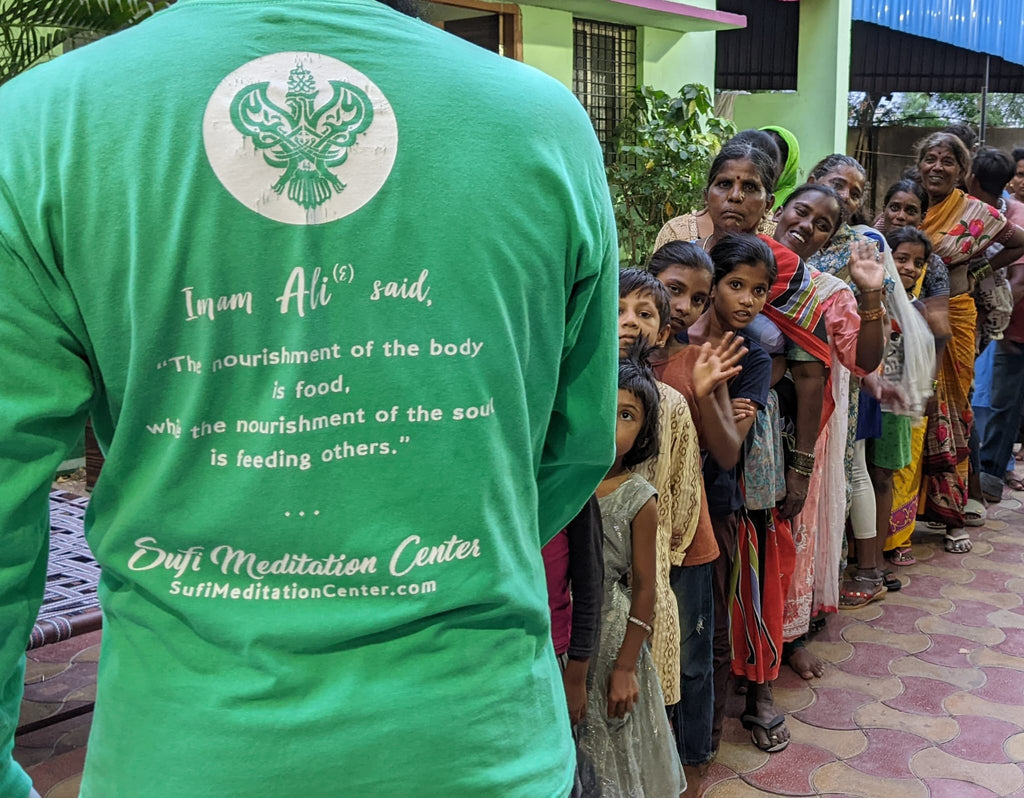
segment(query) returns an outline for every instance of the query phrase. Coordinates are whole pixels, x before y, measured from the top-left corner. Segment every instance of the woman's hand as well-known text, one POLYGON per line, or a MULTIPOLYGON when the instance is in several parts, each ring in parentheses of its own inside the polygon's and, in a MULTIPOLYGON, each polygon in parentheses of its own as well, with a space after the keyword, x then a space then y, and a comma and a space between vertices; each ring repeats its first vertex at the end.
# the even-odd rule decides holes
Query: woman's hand
POLYGON ((743 344, 743 338, 730 331, 725 333, 717 346, 712 346, 710 342, 701 344, 699 356, 693 367, 694 391, 695 397, 699 399, 710 395, 718 385, 731 379, 741 372, 742 368, 739 363, 748 351, 743 344))
POLYGON ((757 406, 752 400, 744 398, 736 398, 731 400, 734 421, 738 424, 742 421, 754 417, 758 410, 757 406))
POLYGON ((857 288, 862 292, 879 290, 882 286, 885 273, 882 263, 882 256, 871 241, 857 241, 850 247, 851 256, 849 266, 850 276, 857 288))
POLYGON ((862 388, 886 407, 895 407, 906 409, 909 403, 906 395, 900 386, 883 378, 875 371, 862 378, 862 388))
POLYGON ((807 497, 810 477, 800 474, 790 467, 786 469, 786 496, 779 508, 779 513, 782 518, 788 520, 796 516, 802 510, 807 497))
POLYGON ((609 679, 608 694, 608 718, 623 718, 632 711, 638 699, 639 693, 639 688, 634 669, 622 669, 616 666, 613 670, 609 679))

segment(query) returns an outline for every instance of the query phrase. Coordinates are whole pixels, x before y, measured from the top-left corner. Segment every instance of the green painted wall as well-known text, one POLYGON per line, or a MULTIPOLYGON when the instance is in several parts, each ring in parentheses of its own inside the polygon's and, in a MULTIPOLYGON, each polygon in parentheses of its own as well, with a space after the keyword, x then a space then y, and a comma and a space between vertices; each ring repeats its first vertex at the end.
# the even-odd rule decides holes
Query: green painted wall
POLYGON ((834 152, 846 152, 851 16, 851 0, 815 0, 800 3, 798 82, 797 92, 767 92, 736 96, 734 119, 740 129, 775 124, 788 128, 797 136, 801 151, 801 179, 823 157, 834 152))
POLYGON ((647 27, 638 30, 638 60, 640 64, 638 79, 641 83, 654 86, 673 94, 686 83, 700 83, 713 88, 715 75, 715 32, 700 32, 682 33, 647 27))
MULTIPOLYGON (((637 81, 673 93, 686 83, 701 83, 713 87, 715 34, 711 32, 680 33, 651 27, 637 27, 637 81)), ((520 5, 522 17, 524 62, 545 72, 571 88, 573 72, 572 47, 573 13, 526 5, 520 5)), ((714 8, 714 0, 700 0, 692 4, 714 8)))
POLYGON ((521 5, 523 49, 523 61, 552 76, 571 89, 573 80, 572 43, 573 39, 573 18, 572 13, 533 6, 521 5))

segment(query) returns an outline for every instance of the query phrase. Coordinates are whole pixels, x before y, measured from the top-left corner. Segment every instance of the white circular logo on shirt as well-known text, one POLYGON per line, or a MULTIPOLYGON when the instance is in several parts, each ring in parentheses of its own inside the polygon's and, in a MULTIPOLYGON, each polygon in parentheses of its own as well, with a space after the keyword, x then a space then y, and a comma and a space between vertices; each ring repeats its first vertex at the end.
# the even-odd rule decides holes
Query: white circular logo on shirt
POLYGON ((252 60, 225 77, 210 97, 203 119, 204 146, 210 165, 223 186, 241 203, 261 215, 280 222, 301 225, 320 224, 340 219, 358 210, 376 195, 388 178, 397 153, 398 131, 393 108, 378 87, 365 75, 341 61, 315 52, 282 52, 252 60))

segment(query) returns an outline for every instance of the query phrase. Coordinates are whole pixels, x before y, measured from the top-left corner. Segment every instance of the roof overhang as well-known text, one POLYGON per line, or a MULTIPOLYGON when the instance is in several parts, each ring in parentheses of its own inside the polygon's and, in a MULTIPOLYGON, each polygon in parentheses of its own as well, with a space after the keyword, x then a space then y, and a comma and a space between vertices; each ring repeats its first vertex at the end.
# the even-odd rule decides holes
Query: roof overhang
POLYGON ((643 26, 681 32, 735 30, 746 27, 746 19, 744 15, 708 9, 669 0, 530 0, 529 4, 542 7, 571 12, 575 16, 634 26, 643 26))

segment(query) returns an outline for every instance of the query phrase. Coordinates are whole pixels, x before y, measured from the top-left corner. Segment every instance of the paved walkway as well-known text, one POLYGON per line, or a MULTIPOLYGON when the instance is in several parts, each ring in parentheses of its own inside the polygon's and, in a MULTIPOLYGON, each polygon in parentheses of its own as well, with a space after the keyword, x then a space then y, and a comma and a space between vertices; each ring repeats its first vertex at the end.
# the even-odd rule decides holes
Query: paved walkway
MULTIPOLYGON (((1008 493, 1005 502, 990 509, 986 527, 974 531, 975 547, 970 555, 945 554, 940 536, 914 535, 915 566, 898 570, 905 588, 870 606, 830 618, 827 627, 808 646, 830 664, 824 677, 806 683, 785 667, 775 695, 788 714, 793 742, 786 751, 771 756, 755 749, 737 720, 728 719, 720 755, 712 769, 707 798, 739 798, 762 795, 864 796, 870 798, 979 798, 983 796, 1024 796, 1024 505, 1024 493, 1008 493)), ((99 632, 31 652, 22 721, 44 716, 93 697, 99 632)), ((18 738, 14 756, 28 767, 43 798, 77 798, 90 715, 18 738)), ((732 697, 734 715, 739 714, 740 698, 732 697)))

